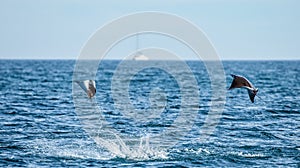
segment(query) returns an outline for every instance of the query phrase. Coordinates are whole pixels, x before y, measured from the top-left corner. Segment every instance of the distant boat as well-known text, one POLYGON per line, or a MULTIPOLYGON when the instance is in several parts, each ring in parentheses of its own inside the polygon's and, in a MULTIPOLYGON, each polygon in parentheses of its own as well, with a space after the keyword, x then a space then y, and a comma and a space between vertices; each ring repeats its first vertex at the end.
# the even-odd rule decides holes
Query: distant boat
POLYGON ((149 58, 141 53, 139 51, 139 53, 135 55, 132 59, 136 61, 145 61, 149 60, 149 58))
POLYGON ((146 61, 150 59, 146 56, 142 54, 144 53, 138 51, 139 49, 139 34, 137 34, 136 37, 136 54, 135 55, 132 59, 132 60, 139 61, 146 61))

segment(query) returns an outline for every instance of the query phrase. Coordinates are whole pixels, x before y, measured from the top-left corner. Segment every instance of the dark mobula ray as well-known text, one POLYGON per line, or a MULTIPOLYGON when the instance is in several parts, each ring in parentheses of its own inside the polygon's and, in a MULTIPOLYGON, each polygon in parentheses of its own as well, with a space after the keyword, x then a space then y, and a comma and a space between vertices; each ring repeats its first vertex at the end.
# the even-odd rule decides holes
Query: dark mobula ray
POLYGON ((232 84, 231 85, 229 89, 230 90, 236 88, 244 88, 248 90, 248 92, 251 102, 254 103, 254 98, 256 95, 258 91, 258 89, 254 87, 250 81, 245 78, 246 77, 231 74, 231 75, 233 78, 232 84))

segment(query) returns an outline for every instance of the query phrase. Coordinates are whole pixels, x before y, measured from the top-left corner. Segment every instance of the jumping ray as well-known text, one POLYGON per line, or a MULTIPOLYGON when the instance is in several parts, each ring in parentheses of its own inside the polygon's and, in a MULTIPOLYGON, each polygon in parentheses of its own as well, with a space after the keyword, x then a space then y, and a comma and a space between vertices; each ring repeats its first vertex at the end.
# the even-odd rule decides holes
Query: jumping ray
POLYGON ((254 103, 254 98, 256 95, 258 91, 258 89, 254 87, 250 81, 245 78, 246 77, 231 74, 231 75, 233 78, 232 84, 231 85, 229 89, 230 90, 236 88, 244 88, 248 90, 248 92, 251 102, 254 103))
POLYGON ((96 88, 95 81, 93 80, 86 80, 84 81, 75 81, 86 93, 89 98, 92 98, 96 93, 96 88))

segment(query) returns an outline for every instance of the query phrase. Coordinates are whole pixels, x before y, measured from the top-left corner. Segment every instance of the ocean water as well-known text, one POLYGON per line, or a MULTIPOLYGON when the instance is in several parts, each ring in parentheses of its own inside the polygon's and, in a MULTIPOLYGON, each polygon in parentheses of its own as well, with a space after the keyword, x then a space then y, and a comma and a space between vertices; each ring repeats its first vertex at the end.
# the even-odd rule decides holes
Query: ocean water
POLYGON ((0 167, 69 167, 73 166, 112 167, 165 167, 169 166, 192 167, 300 167, 300 61, 223 61, 227 89, 232 81, 231 73, 246 76, 259 90, 255 103, 251 103, 245 89, 225 90, 224 108, 214 130, 205 141, 198 141, 199 137, 203 136, 199 131, 205 123, 211 105, 212 88, 210 78, 203 63, 195 61, 186 61, 190 74, 175 62, 170 61, 162 62, 152 62, 152 65, 166 64, 170 69, 165 70, 145 65, 137 74, 130 69, 146 63, 138 61, 127 64, 120 71, 116 71, 121 61, 103 61, 99 66, 96 76, 97 93, 95 98, 89 100, 81 89, 73 83, 76 60, 0 60, 0 167), (185 116, 190 122, 177 123, 176 119, 185 116), (171 128, 175 131, 168 134, 163 134, 171 128), (186 104, 181 103, 186 99, 186 104), (184 116, 181 110, 185 111, 184 116), (182 91, 182 87, 187 90, 182 91))

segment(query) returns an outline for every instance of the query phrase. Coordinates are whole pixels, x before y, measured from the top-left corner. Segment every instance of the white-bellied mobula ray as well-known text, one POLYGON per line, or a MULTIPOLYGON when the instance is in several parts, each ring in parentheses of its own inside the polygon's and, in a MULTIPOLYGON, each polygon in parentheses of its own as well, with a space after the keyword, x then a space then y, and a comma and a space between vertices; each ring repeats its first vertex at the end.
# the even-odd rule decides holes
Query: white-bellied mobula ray
POLYGON ((96 88, 95 81, 93 80, 85 80, 83 81, 75 81, 86 93, 89 98, 92 98, 96 93, 96 88))

